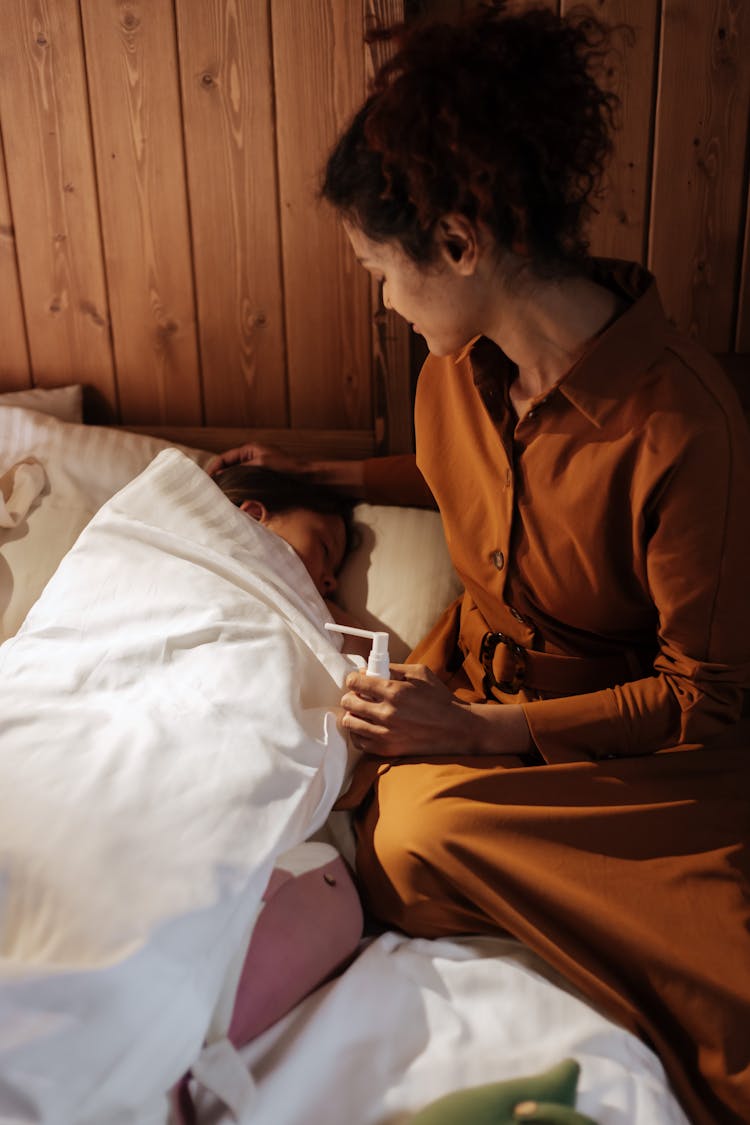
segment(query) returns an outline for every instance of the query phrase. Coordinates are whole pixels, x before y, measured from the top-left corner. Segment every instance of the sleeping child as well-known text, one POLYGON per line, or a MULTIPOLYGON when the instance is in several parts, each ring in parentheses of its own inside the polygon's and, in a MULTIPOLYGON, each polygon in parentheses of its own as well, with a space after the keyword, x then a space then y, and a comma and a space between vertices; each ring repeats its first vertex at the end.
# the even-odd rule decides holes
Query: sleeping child
MULTIPOLYGON (((334 620, 338 624, 356 627, 359 623, 342 609, 332 598, 337 586, 337 577, 347 554, 355 544, 352 516, 353 501, 321 485, 308 483, 296 476, 249 464, 239 464, 218 473, 213 479, 225 495, 242 511, 287 542, 303 562, 334 620)), ((360 638, 346 636, 343 651, 366 658, 369 651, 369 642, 360 638)))

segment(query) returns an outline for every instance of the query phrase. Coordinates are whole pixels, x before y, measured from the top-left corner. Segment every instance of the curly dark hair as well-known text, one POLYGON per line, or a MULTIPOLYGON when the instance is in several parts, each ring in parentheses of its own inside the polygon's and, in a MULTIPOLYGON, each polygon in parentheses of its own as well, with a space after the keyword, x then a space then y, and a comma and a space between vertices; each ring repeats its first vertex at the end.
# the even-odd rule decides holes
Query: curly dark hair
POLYGON ((371 38, 395 38, 398 51, 376 73, 370 95, 330 152, 320 194, 375 242, 396 240, 412 260, 423 265, 435 257, 434 230, 440 217, 453 211, 486 225, 502 248, 518 247, 543 272, 562 272, 586 258, 588 246, 583 229, 612 147, 610 135, 618 98, 600 88, 594 76, 608 53, 610 29, 580 7, 561 19, 544 8, 515 15, 506 11, 505 0, 498 0, 449 22, 423 22, 374 33, 371 38))

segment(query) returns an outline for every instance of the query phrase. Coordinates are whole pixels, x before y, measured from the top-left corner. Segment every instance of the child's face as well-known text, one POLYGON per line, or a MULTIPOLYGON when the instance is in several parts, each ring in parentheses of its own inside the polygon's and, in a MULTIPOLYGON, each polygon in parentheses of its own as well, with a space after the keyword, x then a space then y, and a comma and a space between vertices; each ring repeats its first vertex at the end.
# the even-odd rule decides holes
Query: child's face
POLYGON ((324 514, 300 508, 276 514, 267 514, 260 521, 287 542, 294 549, 309 572, 319 593, 325 598, 335 590, 337 583, 337 574, 342 564, 346 548, 346 531, 343 517, 333 514, 324 514))

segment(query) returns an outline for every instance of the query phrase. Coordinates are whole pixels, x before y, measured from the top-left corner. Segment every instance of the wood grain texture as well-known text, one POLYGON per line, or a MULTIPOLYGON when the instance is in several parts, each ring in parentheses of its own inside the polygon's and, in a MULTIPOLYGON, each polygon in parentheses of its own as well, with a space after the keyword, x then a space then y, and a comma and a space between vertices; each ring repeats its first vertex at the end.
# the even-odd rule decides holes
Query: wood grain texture
POLYGON ((746 187, 746 194, 747 200, 745 218, 744 241, 738 298, 736 335, 734 349, 737 353, 750 353, 750 180, 746 187))
POLYGON ((211 425, 238 424, 277 426, 287 423, 286 377, 269 23, 267 6, 254 0, 176 0, 179 50, 201 356, 206 421, 211 425))
POLYGON ((362 3, 349 0, 287 0, 271 6, 275 77, 279 179, 291 425, 364 428, 372 427, 370 290, 367 275, 356 262, 340 225, 328 206, 316 202, 321 172, 328 150, 365 94, 362 3))
POLYGON ((220 453, 250 441, 276 446, 291 454, 316 459, 360 460, 375 454, 374 436, 372 430, 340 430, 295 428, 294 430, 280 428, 144 426, 124 426, 131 432, 148 434, 169 441, 212 452, 220 453))
POLYGON ((180 106, 172 0, 81 0, 100 196, 100 202, 122 421, 199 423, 202 419, 180 106))
MULTIPOLYGON (((603 88, 616 94, 621 101, 616 116, 617 127, 613 133, 614 151, 603 181, 603 197, 592 201, 596 209, 590 224, 591 252, 599 256, 623 258, 643 262, 646 257, 654 106, 654 57, 657 27, 658 5, 654 0, 599 0, 594 13, 612 28, 611 45, 598 77, 603 88)), ((577 0, 562 0, 562 14, 566 15, 576 6, 577 0)))
POLYGON ((26 341, 25 328, 16 255, 15 237, 8 195, 3 148, 0 136, 0 340, 2 344, 0 351, 0 382, 4 390, 8 391, 25 389, 31 386, 31 375, 26 341))
MULTIPOLYGON (((382 286, 373 281, 371 286, 373 375, 373 404, 374 426, 377 451, 386 454, 409 452, 414 449, 413 400, 410 376, 410 343, 411 331, 407 323, 392 310, 386 308, 382 300, 382 286)), ((402 22, 404 18, 403 0, 365 0, 365 25, 367 29, 391 27, 402 22)), ((392 53, 393 47, 388 41, 377 41, 365 46, 364 64, 366 81, 368 85, 378 69, 392 53)))
POLYGON ((95 388, 105 405, 105 414, 113 415, 116 403, 105 284, 102 260, 77 0, 4 0, 0 41, 0 114, 33 380, 44 387, 80 381, 95 388))
POLYGON ((649 262, 657 278, 667 312, 681 328, 699 337, 712 351, 729 351, 734 341, 734 307, 738 275, 739 237, 746 200, 742 195, 747 148, 748 107, 750 100, 750 6, 740 0, 703 0, 699 5, 678 0, 664 0, 656 123, 649 262))

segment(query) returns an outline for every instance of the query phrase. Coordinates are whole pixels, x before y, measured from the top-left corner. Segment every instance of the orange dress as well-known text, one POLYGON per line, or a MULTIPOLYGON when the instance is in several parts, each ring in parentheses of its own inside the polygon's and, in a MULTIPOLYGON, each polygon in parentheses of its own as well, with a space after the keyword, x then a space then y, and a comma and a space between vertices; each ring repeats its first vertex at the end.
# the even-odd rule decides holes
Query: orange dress
POLYGON ((371 502, 438 503, 452 557, 466 589, 411 657, 431 667, 465 698, 522 703, 535 748, 532 755, 400 760, 363 759, 343 804, 357 808, 358 874, 372 914, 417 936, 505 930, 531 946, 605 1011, 645 1039, 659 1053, 692 1122, 703 1125, 750 1122, 750 746, 737 723, 750 667, 750 438, 738 401, 718 366, 700 347, 668 326, 652 277, 634 265, 600 261, 592 266, 596 277, 628 301, 628 309, 594 341, 566 375, 518 420, 507 397, 512 365, 493 343, 480 338, 454 357, 427 359, 418 383, 415 413, 418 473, 407 457, 367 462, 366 479, 371 502))

